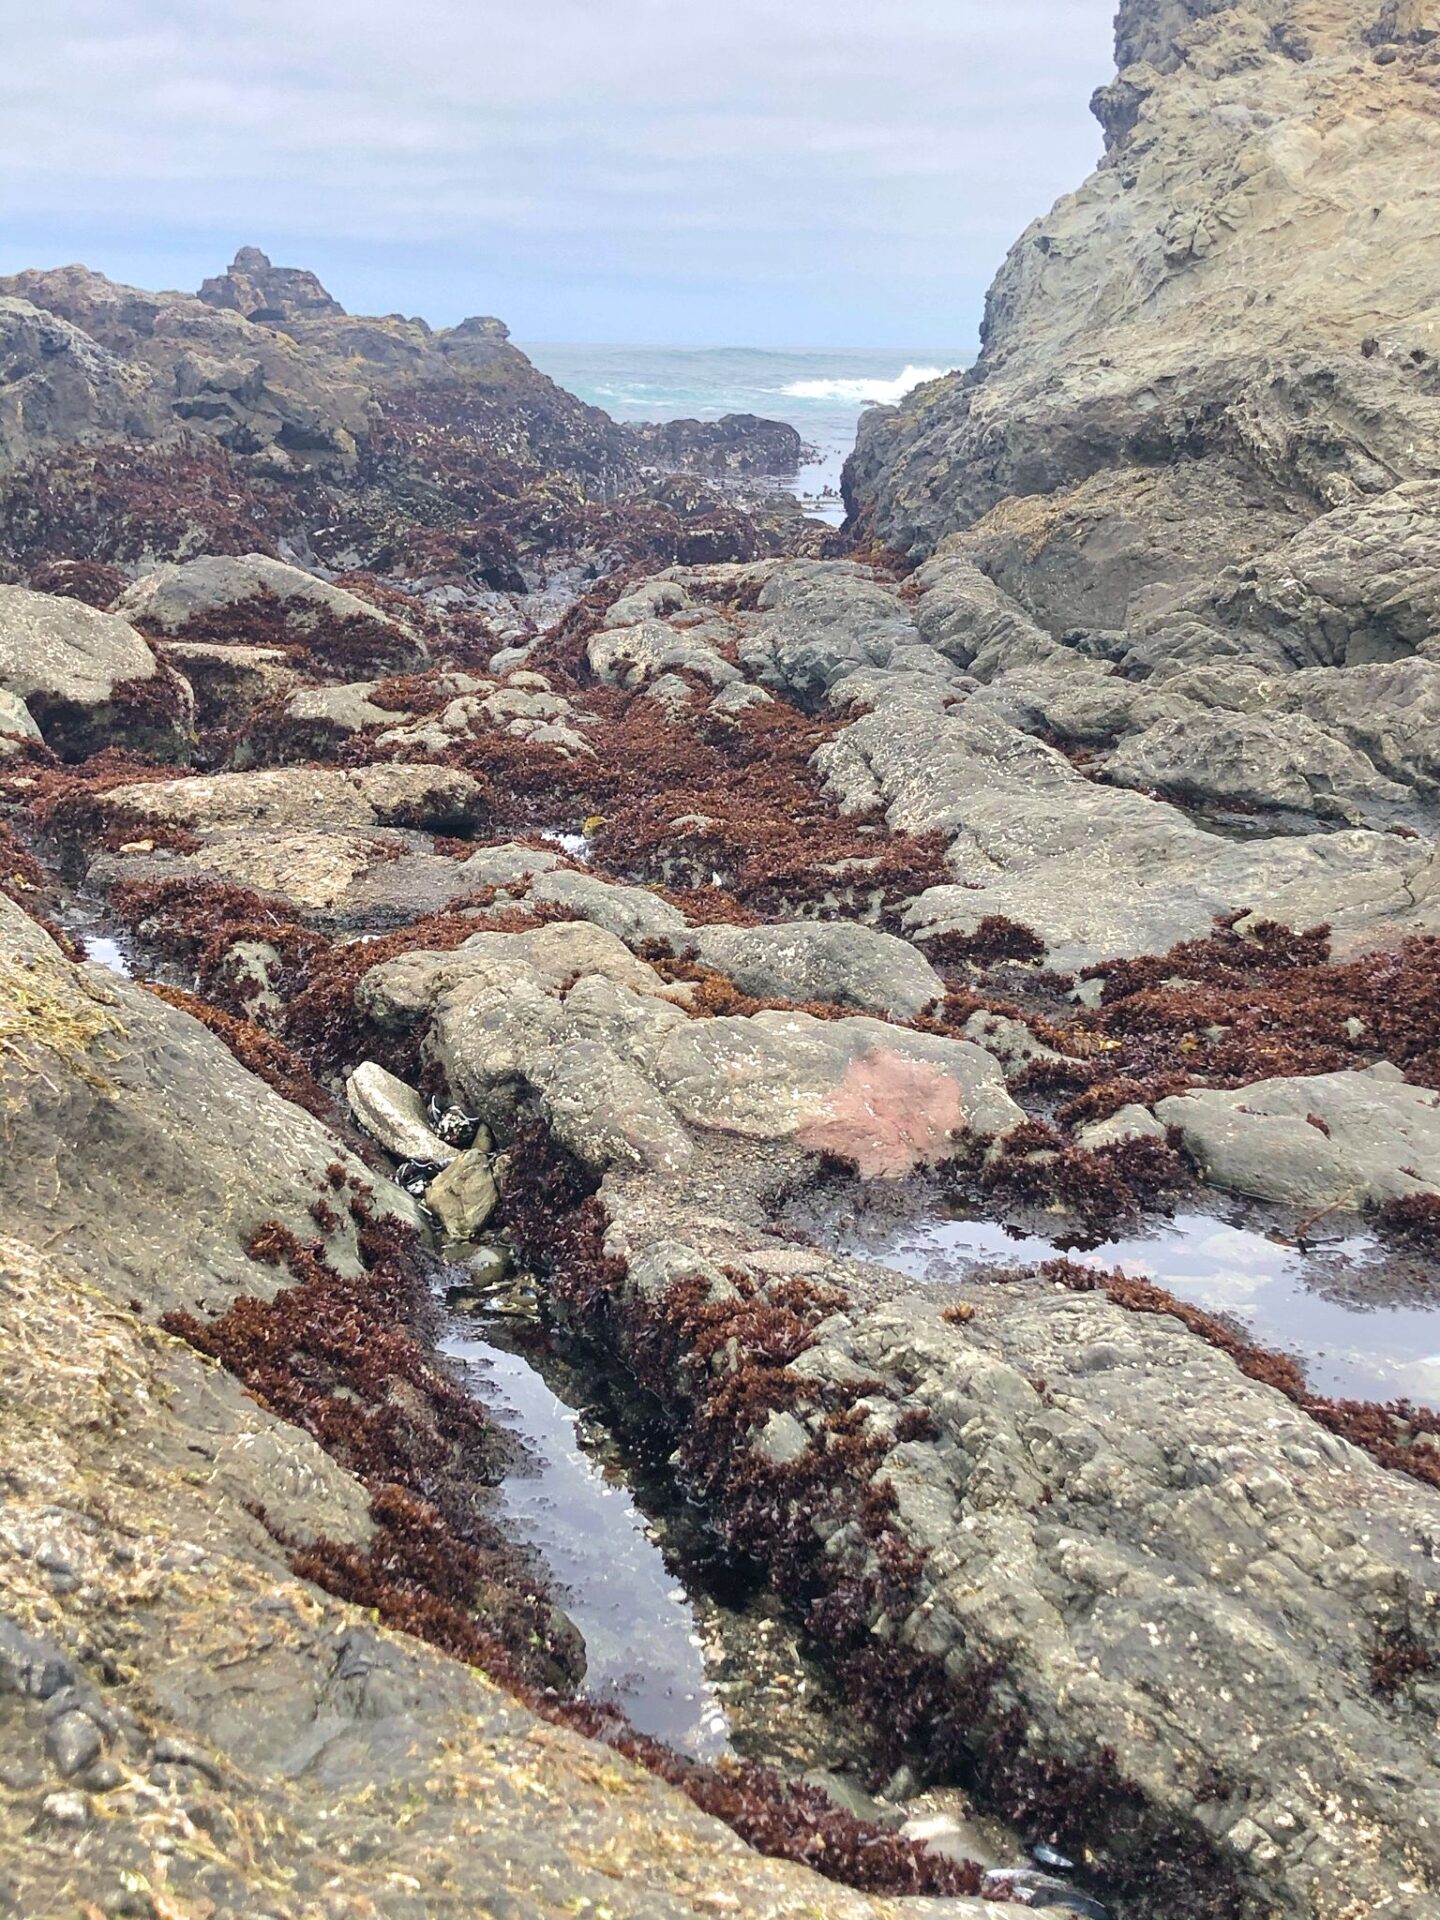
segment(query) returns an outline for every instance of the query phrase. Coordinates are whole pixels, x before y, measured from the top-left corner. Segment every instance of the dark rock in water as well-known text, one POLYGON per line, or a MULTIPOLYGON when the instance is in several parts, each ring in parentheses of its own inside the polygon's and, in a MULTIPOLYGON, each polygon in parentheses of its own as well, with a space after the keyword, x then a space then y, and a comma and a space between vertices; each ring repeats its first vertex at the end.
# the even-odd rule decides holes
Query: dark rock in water
POLYGON ((751 414, 727 414, 714 421, 683 419, 636 425, 632 430, 646 458, 679 469, 721 476, 790 478, 796 474, 805 451, 799 432, 790 425, 751 414))

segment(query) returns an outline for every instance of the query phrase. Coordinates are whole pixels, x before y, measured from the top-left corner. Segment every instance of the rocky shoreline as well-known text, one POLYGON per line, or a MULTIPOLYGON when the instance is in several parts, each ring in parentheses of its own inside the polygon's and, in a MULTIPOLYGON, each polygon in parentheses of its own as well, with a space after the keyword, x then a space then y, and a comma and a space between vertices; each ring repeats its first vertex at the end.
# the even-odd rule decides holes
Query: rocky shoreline
POLYGON ((1269 1348, 1213 1273, 1184 1293, 1086 1249, 1234 1207, 1316 1287, 1326 1247, 1366 1245, 1349 1285, 1373 1314, 1400 1282, 1424 1315, 1440 1240, 1440 892, 1435 883, 1440 641, 1440 437, 1429 282, 1440 26, 1423 6, 1124 3, 1100 172, 1022 239, 995 287, 979 366, 867 416, 847 477, 848 528, 820 527, 770 486, 799 451, 776 422, 624 430, 543 379, 489 319, 450 329, 345 314, 313 277, 248 249, 195 296, 146 294, 73 267, 0 282, 0 1433, 0 1905, 28 1915, 673 1914, 977 1920, 1025 1906, 1124 1920, 1426 1920, 1440 1892, 1440 1393, 1419 1354, 1393 1394, 1347 1398, 1306 1376, 1317 1342, 1269 1348), (635 1436, 702 1563, 780 1630, 734 1701, 717 1756, 668 1747, 589 1681, 574 1600, 504 1501, 526 1452, 446 1348, 446 1320, 519 1327, 544 1363, 596 1381, 597 1447, 635 1436), (868 1208, 913 1224, 942 1205, 993 1229, 996 1256, 890 1265, 846 1235, 868 1208), (768 1744, 763 1694, 812 1696, 768 1744), (1051 1251, 1006 1258, 1005 1229, 1051 1251))

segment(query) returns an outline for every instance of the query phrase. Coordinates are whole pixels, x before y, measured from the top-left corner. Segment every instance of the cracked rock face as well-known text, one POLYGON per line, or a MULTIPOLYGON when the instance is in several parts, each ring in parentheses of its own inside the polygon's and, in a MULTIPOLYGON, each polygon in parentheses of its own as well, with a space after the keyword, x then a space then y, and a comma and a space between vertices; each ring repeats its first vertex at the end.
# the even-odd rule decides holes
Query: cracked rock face
POLYGON ((0 296, 0 344, 5 372, 0 377, 0 465, 9 467, 32 455, 82 440, 101 440, 134 431, 137 423, 153 421, 155 413, 143 376, 80 329, 54 313, 8 293, 0 296))
MULTIPOLYGON (((703 1280, 713 1301, 753 1282, 763 1297, 789 1259, 839 1300, 788 1372, 795 1390, 749 1432, 745 1461, 795 1477, 823 1459, 826 1396, 848 1381, 869 1382, 872 1432, 888 1438, 870 1471, 893 1490, 897 1534, 928 1557, 909 1612, 876 1628, 890 1643, 937 1660, 958 1687, 979 1668, 1004 1674, 995 1711, 1019 1709, 1031 1740, 1083 1769, 1101 1743, 1154 1807, 1200 1825, 1253 1890, 1239 1911, 1336 1920, 1373 1909, 1421 1920, 1440 1866, 1435 1837, 1440 1804, 1428 1714, 1398 1713, 1370 1690, 1372 1653, 1413 1619, 1429 1645, 1440 1616, 1440 1496, 1391 1474, 1166 1316, 1133 1313, 1099 1293, 1074 1294, 1036 1279, 962 1288, 963 1325, 949 1314, 957 1295, 804 1249, 778 1256, 764 1232, 767 1170, 712 1145, 677 1179, 613 1170, 602 1189, 610 1224, 605 1248, 626 1263, 630 1321, 641 1341, 678 1283, 703 1280), (900 1421, 924 1409, 923 1438, 901 1438, 900 1421)), ((833 1494, 818 1493, 808 1515, 829 1562, 863 1579, 874 1563, 868 1536, 833 1494)), ((679 1387, 704 1393, 705 1368, 681 1369, 679 1387)), ((731 1460, 735 1485, 752 1468, 731 1460)))
MULTIPOLYGON (((261 1410, 235 1381, 137 1319, 69 1264, 10 1236, 0 1241, 0 1431, 8 1472, 0 1535, 0 1845, 6 1894, 21 1912, 116 1903, 137 1885, 162 1887, 168 1904, 224 1904, 237 1913, 274 1907, 316 1913, 372 1903, 382 1873, 386 1912, 407 1920, 503 1911, 519 1883, 527 1912, 561 1914, 581 1898, 629 1920, 712 1914, 717 1887, 762 1920, 809 1912, 821 1920, 896 1920, 901 1907, 816 1880, 801 1868, 761 1858, 680 1796, 616 1755, 542 1721, 482 1677, 292 1576, 275 1538, 251 1515, 261 1507, 288 1531, 363 1543, 369 1530, 364 1492, 305 1433, 261 1410), (73 1593, 52 1570, 74 1567, 73 1593)), ((978 1900, 904 1902, 916 1920, 1000 1920, 1003 1909, 978 1900)))
POLYGON ((975 528, 984 567, 1050 584, 1045 625, 1122 625, 1142 601, 1275 544, 1288 514, 1307 520, 1440 471, 1440 396, 1433 385, 1432 290, 1424 264, 1435 240, 1432 203, 1393 185, 1435 175, 1433 22, 1406 32, 1394 7, 1318 4, 1173 6, 1138 0, 1120 10, 1117 80, 1096 97, 1108 149, 1102 167, 1019 240, 989 294, 980 379, 956 374, 864 419, 846 490, 885 540, 923 554, 956 530, 975 528), (1019 535, 1002 560, 1005 530, 1019 535))
POLYGON ((362 980, 358 996, 372 1019, 395 1028, 428 1021, 427 1049, 460 1099, 489 1123, 508 1127, 522 1103, 535 1095, 558 1137, 585 1163, 680 1170, 693 1155, 693 1135, 720 1133, 759 1142, 784 1142, 851 1161, 867 1176, 896 1176, 952 1156, 968 1141, 988 1142, 1022 1120, 994 1057, 970 1042, 896 1028, 869 1018, 825 1020, 804 1012, 762 1012, 746 1017, 691 1019, 684 1009, 689 989, 670 986, 605 929, 577 921, 518 935, 477 934, 447 955, 416 951, 375 967, 362 980))

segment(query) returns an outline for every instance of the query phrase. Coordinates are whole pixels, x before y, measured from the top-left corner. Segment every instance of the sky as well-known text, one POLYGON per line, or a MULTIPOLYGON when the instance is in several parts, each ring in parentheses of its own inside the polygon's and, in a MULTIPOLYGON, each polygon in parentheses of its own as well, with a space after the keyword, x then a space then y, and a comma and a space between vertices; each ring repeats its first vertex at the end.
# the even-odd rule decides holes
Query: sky
POLYGON ((1087 99, 1112 72, 1110 0, 404 0, 43 0, 7 10, 0 74, 0 272, 79 261, 134 285, 193 289, 245 244, 260 245, 278 264, 311 266, 350 311, 417 313, 440 325, 476 312, 500 314, 520 339, 815 348, 961 345, 973 340, 986 286, 1012 240, 1095 165, 1101 142, 1087 99))

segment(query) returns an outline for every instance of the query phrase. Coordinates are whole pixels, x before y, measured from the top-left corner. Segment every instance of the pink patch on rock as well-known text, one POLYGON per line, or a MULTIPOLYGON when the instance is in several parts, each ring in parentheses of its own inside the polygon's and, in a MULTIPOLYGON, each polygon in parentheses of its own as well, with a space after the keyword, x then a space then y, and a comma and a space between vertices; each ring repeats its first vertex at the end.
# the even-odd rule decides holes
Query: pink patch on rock
POLYGON ((967 1125, 959 1084, 938 1066, 886 1049, 873 1049, 856 1060, 823 1105, 797 1130, 796 1141, 811 1151, 832 1153, 854 1163, 864 1178, 897 1178, 917 1167, 946 1157, 953 1151, 954 1139, 967 1125))

